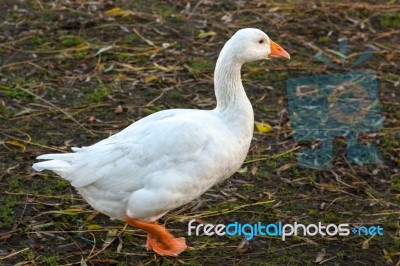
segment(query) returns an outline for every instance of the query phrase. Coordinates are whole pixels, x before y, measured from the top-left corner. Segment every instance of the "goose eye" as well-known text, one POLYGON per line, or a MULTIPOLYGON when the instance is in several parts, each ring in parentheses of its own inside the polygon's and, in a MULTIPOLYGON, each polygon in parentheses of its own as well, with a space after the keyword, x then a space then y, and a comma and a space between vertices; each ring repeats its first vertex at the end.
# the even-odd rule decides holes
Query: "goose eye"
POLYGON ((262 39, 258 41, 259 44, 263 44, 264 42, 264 40, 262 39))

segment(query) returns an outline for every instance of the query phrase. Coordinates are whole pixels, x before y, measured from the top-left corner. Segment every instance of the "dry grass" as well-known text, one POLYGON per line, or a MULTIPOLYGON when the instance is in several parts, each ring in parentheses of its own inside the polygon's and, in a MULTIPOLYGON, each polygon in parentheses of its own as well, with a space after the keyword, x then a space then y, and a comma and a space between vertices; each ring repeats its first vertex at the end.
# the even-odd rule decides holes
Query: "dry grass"
POLYGON ((318 264, 331 265, 400 265, 400 147, 399 60, 400 6, 394 2, 372 1, 349 4, 345 2, 293 2, 277 1, 267 4, 262 1, 213 2, 205 0, 177 3, 173 1, 91 1, 4 1, 0 2, 0 150, 0 264, 9 265, 310 265, 318 264), (37 154, 54 151, 67 151, 73 146, 89 145, 120 130, 140 118, 157 111, 170 108, 213 109, 215 102, 212 87, 213 65, 223 44, 238 28, 256 27, 264 30, 293 56, 290 62, 272 61, 246 65, 243 70, 243 80, 249 97, 254 106, 256 121, 266 121, 273 126, 273 132, 265 134, 256 133, 247 159, 242 170, 227 181, 213 188, 196 201, 166 215, 163 220, 175 235, 186 236, 188 220, 195 219, 204 223, 257 222, 348 223, 355 227, 362 225, 381 225, 384 229, 384 237, 293 237, 284 242, 275 237, 256 237, 247 244, 241 237, 186 237, 191 248, 176 259, 158 257, 144 248, 145 233, 94 212, 67 183, 52 173, 37 174, 30 168, 37 154), (378 146, 383 156, 382 164, 375 165, 353 165, 345 159, 345 138, 334 139, 334 160, 332 169, 303 169, 297 166, 296 152, 305 150, 310 143, 294 143, 288 115, 285 81, 290 78, 352 70, 348 67, 369 47, 374 56, 357 69, 375 69, 378 78, 384 127, 380 132, 360 135, 360 141, 378 146), (349 38, 348 63, 341 69, 331 69, 314 58, 315 53, 320 52, 339 65, 337 38, 349 38))

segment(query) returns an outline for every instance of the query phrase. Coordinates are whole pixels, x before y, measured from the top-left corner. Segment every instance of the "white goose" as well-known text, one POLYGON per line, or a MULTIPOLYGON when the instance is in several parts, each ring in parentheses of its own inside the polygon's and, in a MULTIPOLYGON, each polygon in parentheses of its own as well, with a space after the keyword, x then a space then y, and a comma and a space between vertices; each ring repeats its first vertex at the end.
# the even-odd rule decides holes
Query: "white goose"
POLYGON ((70 182, 93 208, 113 218, 123 220, 129 224, 148 231, 147 248, 161 255, 176 256, 187 248, 184 237, 175 238, 161 225, 156 224, 156 220, 171 210, 181 206, 196 198, 217 183, 229 177, 239 169, 247 154, 253 134, 254 120, 253 110, 242 85, 240 71, 243 63, 270 58, 290 58, 289 54, 281 47, 269 39, 265 33, 257 29, 248 28, 237 31, 224 46, 217 61, 214 76, 214 84, 217 103, 217 107, 211 110, 172 109, 158 112, 139 120, 120 132, 91 146, 79 148, 72 148, 73 153, 40 155, 37 159, 49 160, 33 164, 33 168, 38 171, 51 170, 70 182))

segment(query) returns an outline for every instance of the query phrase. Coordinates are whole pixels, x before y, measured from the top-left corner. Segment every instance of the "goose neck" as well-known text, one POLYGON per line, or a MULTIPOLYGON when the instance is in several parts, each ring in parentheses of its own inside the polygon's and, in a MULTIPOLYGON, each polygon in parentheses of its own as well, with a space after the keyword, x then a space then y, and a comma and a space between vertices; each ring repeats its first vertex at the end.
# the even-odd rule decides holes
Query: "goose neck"
POLYGON ((228 109, 234 105, 238 98, 244 95, 244 91, 243 86, 241 81, 241 77, 240 73, 242 64, 235 58, 228 55, 221 54, 219 58, 218 58, 214 74, 214 81, 215 91, 217 102, 217 109, 222 110, 228 109))

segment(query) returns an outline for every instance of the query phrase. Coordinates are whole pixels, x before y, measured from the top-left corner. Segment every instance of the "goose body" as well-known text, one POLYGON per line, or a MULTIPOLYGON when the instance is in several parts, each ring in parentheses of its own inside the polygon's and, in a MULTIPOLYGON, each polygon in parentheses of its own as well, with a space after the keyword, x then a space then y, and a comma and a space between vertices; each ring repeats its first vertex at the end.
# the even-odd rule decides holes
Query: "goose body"
POLYGON ((142 119, 120 132, 89 147, 74 148, 75 153, 41 155, 37 158, 51 160, 35 164, 34 168, 38 170, 45 168, 55 172, 65 179, 69 181, 93 208, 113 218, 122 220, 126 212, 133 217, 146 221, 154 221, 161 215, 194 199, 216 183, 232 175, 241 165, 246 155, 251 141, 253 122, 252 116, 241 125, 248 128, 246 134, 236 134, 234 127, 222 122, 217 110, 209 111, 197 110, 172 109, 153 114, 142 119))
POLYGON ((253 134, 254 119, 253 110, 243 88, 240 76, 241 65, 246 62, 264 59, 268 57, 290 57, 279 45, 272 42, 265 33, 256 29, 241 29, 225 45, 218 59, 214 75, 214 84, 218 107, 212 110, 172 109, 158 112, 141 119, 120 132, 91 146, 73 149, 73 153, 40 155, 37 159, 47 160, 33 164, 33 168, 38 171, 51 170, 70 182, 90 205, 96 210, 116 219, 124 220, 131 224, 150 232, 147 247, 162 255, 176 256, 186 248, 183 238, 168 239, 171 235, 154 222, 169 211, 183 205, 196 198, 217 183, 229 177, 240 168, 247 154, 253 134))

